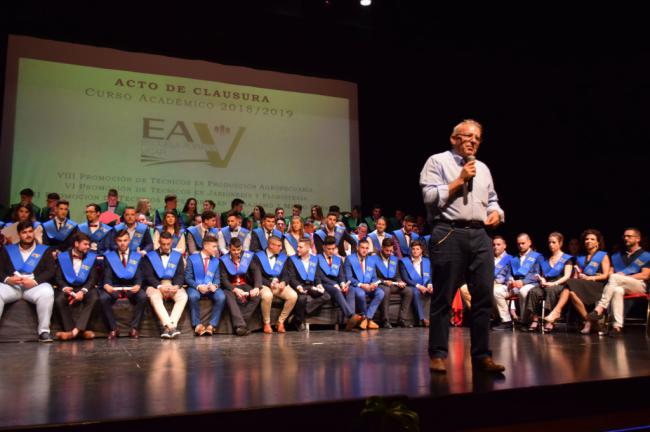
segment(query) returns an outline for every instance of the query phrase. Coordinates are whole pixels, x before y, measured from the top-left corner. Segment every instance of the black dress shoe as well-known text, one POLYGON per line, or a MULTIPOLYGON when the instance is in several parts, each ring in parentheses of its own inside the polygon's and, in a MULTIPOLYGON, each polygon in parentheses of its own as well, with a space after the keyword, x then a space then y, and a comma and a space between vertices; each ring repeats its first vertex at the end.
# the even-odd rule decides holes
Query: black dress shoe
POLYGON ((478 371, 490 373, 501 373, 505 371, 505 366, 498 364, 493 361, 492 357, 487 356, 482 358, 473 360, 473 368, 478 371))
POLYGON ((429 368, 432 373, 438 373, 443 374, 447 372, 446 364, 446 360, 442 358, 436 357, 430 359, 430 361, 429 368))
POLYGON ((140 338, 139 337, 139 333, 137 329, 132 327, 129 333, 129 337, 136 339, 140 338))
POLYGON ((496 326, 492 327, 493 330, 511 330, 513 329, 513 325, 512 321, 507 321, 509 322, 504 322, 496 326))
POLYGON ((48 332, 43 332, 39 334, 38 341, 41 342, 45 343, 49 343, 53 342, 53 338, 52 338, 50 333, 48 332))
POLYGON ((382 324, 382 327, 386 329, 392 329, 392 325, 391 325, 390 321, 386 320, 384 320, 382 324))
POLYGON ((119 337, 119 330, 111 330, 108 335, 108 339, 111 340, 115 339, 119 337))
POLYGON ((235 334, 238 336, 246 336, 250 334, 251 333, 249 329, 246 327, 237 327, 235 330, 235 334))

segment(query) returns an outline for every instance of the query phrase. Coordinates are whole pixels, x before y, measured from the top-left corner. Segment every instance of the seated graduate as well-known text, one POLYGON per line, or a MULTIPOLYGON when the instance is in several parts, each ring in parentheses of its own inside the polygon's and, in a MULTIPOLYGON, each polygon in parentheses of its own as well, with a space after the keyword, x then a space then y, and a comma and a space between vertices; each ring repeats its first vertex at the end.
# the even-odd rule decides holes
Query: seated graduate
POLYGON ((146 255, 147 259, 143 264, 143 276, 147 295, 151 304, 163 327, 161 338, 168 339, 174 338, 181 334, 178 325, 189 296, 183 287, 184 279, 184 265, 182 254, 173 248, 174 236, 169 231, 163 231, 159 236, 158 240, 159 246, 155 250, 150 252, 146 255), (164 300, 173 300, 174 306, 170 316, 164 305, 164 300))
POLYGON ((378 254, 383 248, 382 244, 385 238, 393 238, 392 234, 386 232, 387 226, 387 221, 384 217, 379 217, 375 223, 375 230, 368 234, 368 238, 370 241, 370 252, 374 254, 378 254))
MULTIPOLYGON (((420 237, 414 230, 416 219, 412 216, 408 215, 403 218, 403 225, 401 229, 392 232, 392 235, 396 243, 395 255, 399 258, 408 257, 410 252, 412 243, 420 238, 420 237)), ((426 249, 426 245, 421 245, 422 250, 426 249)))
POLYGON ((250 242, 250 234, 248 230, 242 227, 242 218, 241 213, 232 212, 227 215, 226 221, 227 226, 220 229, 218 234, 219 250, 222 255, 229 253, 229 245, 232 238, 238 237, 242 241, 243 249, 245 250, 249 250, 250 242))
POLYGON ((396 231, 402 228, 404 219, 406 215, 403 209, 399 208, 395 208, 394 216, 390 217, 388 221, 389 226, 388 231, 396 231))
POLYGON ((283 233, 279 231, 275 228, 276 222, 275 216, 272 214, 266 214, 262 220, 262 226, 251 231, 250 238, 250 250, 253 252, 258 252, 266 249, 268 245, 268 240, 271 236, 275 236, 281 239, 284 237, 283 233))
POLYGON ((86 206, 85 212, 87 221, 78 225, 78 231, 88 235, 90 239, 90 249, 101 256, 103 256, 107 250, 111 249, 111 243, 112 237, 111 233, 113 228, 106 224, 99 222, 101 211, 98 204, 90 204, 86 206))
POLYGON ((320 254, 324 253, 324 241, 326 237, 330 236, 334 239, 337 253, 341 257, 346 257, 346 251, 345 242, 349 245, 352 253, 356 251, 356 243, 352 236, 347 232, 344 226, 338 226, 337 223, 338 214, 335 212, 329 212, 325 220, 325 224, 320 227, 314 234, 314 239, 317 252, 320 254))
POLYGON ((94 332, 87 329, 88 323, 99 297, 97 287, 99 280, 99 272, 96 252, 91 249, 91 238, 85 232, 77 232, 73 238, 73 247, 58 255, 58 266, 55 278, 57 287, 55 295, 55 304, 63 325, 63 331, 55 334, 56 339, 64 341, 80 337, 89 340, 95 337, 94 332), (80 304, 81 310, 79 317, 75 322, 72 316, 71 307, 80 304))
POLYGON ((164 232, 169 232, 172 236, 172 248, 176 251, 184 255, 186 251, 186 247, 185 230, 181 226, 177 215, 173 212, 167 211, 162 216, 163 220, 163 224, 155 227, 153 238, 154 249, 158 249, 160 245, 159 244, 160 235, 164 232))
POLYGON ((262 251, 258 251, 255 255, 256 263, 259 267, 262 278, 261 299, 261 304, 264 333, 272 333, 271 322, 271 309, 273 298, 277 298, 283 301, 283 308, 278 318, 277 329, 278 333, 285 333, 285 328, 284 323, 291 313, 297 301, 297 293, 287 283, 288 279, 287 275, 286 264, 288 257, 282 250, 282 239, 275 236, 271 236, 268 241, 267 248, 262 251))
POLYGON ((230 214, 238 215, 241 220, 239 225, 243 227, 248 225, 248 221, 247 221, 243 212, 245 203, 242 199, 236 198, 231 201, 231 207, 229 211, 222 212, 221 215, 219 227, 227 227, 227 219, 230 214))
POLYGON ((318 265, 316 278, 333 300, 341 309, 343 315, 346 331, 350 331, 359 324, 363 318, 359 315, 355 313, 355 296, 354 291, 350 289, 350 282, 346 281, 345 272, 342 265, 342 258, 336 254, 337 250, 337 246, 336 239, 331 236, 326 236, 322 243, 322 253, 318 255, 318 265))
MULTIPOLYGON (((377 222, 382 216, 382 209, 380 205, 375 204, 372 208, 371 214, 372 215, 365 217, 364 221, 368 227, 369 233, 377 229, 376 226, 377 222)), ((376 247, 377 250, 381 249, 381 247, 376 247)), ((387 226, 387 222, 384 218, 384 222, 385 220, 387 226)), ((385 226, 384 230, 387 228, 385 226)))
POLYGON ((215 236, 209 235, 203 239, 203 248, 201 252, 190 255, 185 272, 185 280, 188 286, 188 293, 192 326, 196 336, 211 336, 216 332, 225 304, 225 297, 223 289, 220 290, 218 241, 215 236), (208 325, 204 326, 201 321, 200 302, 201 298, 207 298, 212 301, 212 308, 208 325))
POLYGON ((3 215, 2 219, 7 222, 10 221, 10 217, 13 215, 15 208, 19 205, 24 205, 30 208, 32 215, 35 217, 40 214, 40 208, 33 203, 34 192, 31 188, 27 188, 19 191, 20 197, 20 202, 11 205, 7 212, 3 215))
POLYGON ((50 281, 54 275, 56 267, 54 259, 47 246, 36 244, 33 225, 31 221, 24 221, 17 224, 17 230, 20 239, 18 243, 7 245, 0 249, 0 319, 5 305, 23 299, 35 305, 38 318, 38 341, 43 342, 52 342, 49 328, 54 299, 54 293, 50 281))
POLYGON ((54 218, 43 224, 44 235, 43 236, 43 243, 49 246, 56 251, 61 251, 69 249, 72 245, 73 234, 77 232, 77 223, 67 218, 69 211, 69 202, 66 200, 58 200, 56 208, 56 214, 54 218))
POLYGON ((359 241, 367 238, 368 236, 368 228, 366 224, 362 222, 358 224, 356 230, 352 235, 358 246, 359 241))
POLYGON ((650 252, 644 251, 641 246, 641 231, 636 228, 629 228, 624 231, 623 236, 625 251, 615 253, 612 258, 613 271, 610 275, 607 283, 604 288, 602 295, 595 308, 589 316, 590 320, 595 321, 599 320, 611 305, 611 309, 613 317, 613 324, 610 336, 617 336, 621 334, 624 322, 624 296, 630 294, 647 294, 647 282, 650 275, 650 252))
POLYGON ((522 233, 517 236, 516 240, 519 253, 511 258, 508 268, 507 282, 508 290, 513 294, 518 296, 522 320, 524 324, 529 323, 528 330, 533 331, 537 330, 539 326, 539 321, 536 316, 532 316, 527 310, 526 305, 528 293, 534 288, 539 286, 539 277, 543 260, 543 256, 532 249, 532 242, 529 235, 525 233, 522 233))
POLYGON ((34 234, 36 242, 39 244, 43 244, 43 228, 41 224, 34 220, 34 216, 31 212, 31 208, 29 206, 22 204, 18 204, 14 206, 14 210, 11 218, 12 222, 5 224, 1 231, 5 239, 5 244, 14 244, 19 242, 19 236, 17 230, 17 223, 24 221, 32 221, 32 225, 34 229, 34 234))
POLYGON ((276 216, 276 222, 275 220, 276 228, 277 230, 284 235, 287 229, 286 225, 285 220, 284 218, 277 218, 276 216))
POLYGON ((138 253, 143 256, 150 251, 153 250, 153 242, 149 228, 145 223, 137 222, 137 214, 135 208, 127 206, 124 211, 123 216, 124 222, 115 226, 112 232, 113 236, 113 240, 111 243, 111 248, 116 251, 117 245, 115 238, 115 234, 123 230, 127 232, 130 238, 129 249, 138 253))
POLYGON ((288 231, 284 235, 284 249, 288 256, 292 256, 296 254, 299 242, 302 239, 307 239, 311 240, 311 237, 305 231, 304 223, 300 216, 292 216, 290 224, 288 231))
POLYGON ((220 279, 223 287, 236 336, 245 336, 251 333, 247 324, 261 302, 261 294, 262 278, 260 270, 254 260, 254 253, 250 251, 243 251, 242 243, 240 239, 236 237, 231 240, 229 247, 229 253, 221 256, 220 273, 220 279))
MULTIPOLYGON (((507 284, 510 271, 510 261, 513 257, 506 252, 507 245, 505 239, 501 236, 493 236, 492 242, 494 258, 494 284, 493 293, 495 300, 496 307, 500 319, 500 323, 492 328, 495 330, 512 330, 513 326, 513 316, 508 304, 508 298, 511 294, 507 284)), ((471 308, 471 297, 466 285, 460 289, 464 302, 471 308)))
MULTIPOLYGON (((394 242, 392 238, 385 237, 382 242, 382 247, 375 256, 375 266, 380 283, 379 288, 384 291, 384 298, 382 302, 383 320, 382 327, 387 328, 392 328, 389 318, 389 306, 391 294, 399 294, 401 299, 397 322, 397 325, 401 327, 412 327, 412 325, 407 325, 404 319, 413 300, 413 291, 402 278, 399 271, 399 262, 398 258, 394 256, 394 242)), ((382 220, 385 225, 385 220, 379 218, 378 225, 382 223, 382 220)))
POLYGON ((548 238, 548 245, 550 253, 549 258, 542 261, 541 267, 542 273, 539 277, 540 285, 529 292, 527 304, 528 313, 532 315, 534 321, 538 312, 539 305, 545 300, 546 306, 551 312, 545 318, 544 331, 551 332, 554 328, 554 321, 559 317, 559 313, 564 305, 568 302, 569 298, 568 292, 563 295, 560 293, 564 292, 564 285, 570 278, 573 271, 574 261, 572 256, 563 252, 562 248, 564 237, 560 232, 552 232, 548 238), (558 308, 557 305, 561 302, 565 303, 558 308))
MULTIPOLYGON (((103 288, 99 290, 99 300, 110 331, 108 336, 109 340, 119 337, 119 329, 113 313, 113 305, 119 298, 127 298, 134 307, 133 319, 130 324, 129 336, 133 338, 139 338, 139 329, 144 313, 147 301, 147 296, 142 288, 143 278, 141 262, 143 256, 131 247, 132 240, 129 233, 125 228, 115 232, 113 236, 115 243, 115 250, 107 251, 105 255, 103 288)), ((130 211, 135 218, 135 209, 127 207, 125 211, 125 217, 130 211)))
POLYGON ((188 228, 186 231, 186 241, 188 253, 193 254, 202 250, 203 246, 203 239, 209 235, 216 237, 218 236, 218 231, 216 227, 218 218, 216 214, 212 211, 208 210, 201 213, 201 223, 188 228))
MULTIPOLYGON (((53 193, 48 193, 46 201, 46 206, 42 207, 39 214, 36 214, 35 216, 39 222, 44 223, 55 217, 56 205, 61 198, 59 194, 55 192, 51 192, 53 193)), ((69 218, 69 214, 67 217, 69 218)))
POLYGON ((187 199, 181 212, 181 222, 184 227, 187 228, 194 225, 194 219, 198 212, 198 203, 196 198, 191 197, 187 199))
MULTIPOLYGON (((291 255, 287 267, 288 284, 298 293, 298 299, 295 306, 293 323, 298 331, 304 330, 306 317, 316 311, 323 305, 329 301, 330 297, 317 278, 318 257, 311 254, 312 242, 310 238, 302 237, 298 242, 295 254, 291 255)), ((299 216, 294 216, 294 220, 300 220, 299 216)))
POLYGON ((433 289, 431 275, 431 266, 429 258, 423 257, 424 244, 419 240, 413 240, 409 254, 400 260, 400 275, 413 292, 413 300, 417 317, 423 327, 429 327, 429 321, 424 311, 423 297, 432 295, 433 289))
POLYGON ((363 330, 375 330, 379 328, 373 319, 376 311, 384 298, 384 293, 383 289, 379 288, 380 281, 376 272, 376 263, 374 257, 368 254, 369 247, 369 243, 367 239, 363 239, 359 241, 356 253, 349 255, 344 264, 344 268, 347 280, 351 282, 350 289, 354 290, 356 305, 356 310, 360 312, 362 320, 358 326, 363 330), (370 299, 370 305, 367 306, 366 299, 370 299))
POLYGON ((173 212, 181 222, 181 217, 180 213, 177 209, 177 196, 174 194, 169 194, 164 197, 165 206, 161 208, 156 209, 155 214, 155 218, 154 222, 156 226, 162 225, 163 221, 163 216, 165 212, 173 212))
POLYGON ((127 205, 119 200, 118 190, 111 188, 107 194, 107 201, 103 202, 99 204, 101 213, 107 212, 112 213, 121 218, 123 217, 124 210, 126 209, 127 205))

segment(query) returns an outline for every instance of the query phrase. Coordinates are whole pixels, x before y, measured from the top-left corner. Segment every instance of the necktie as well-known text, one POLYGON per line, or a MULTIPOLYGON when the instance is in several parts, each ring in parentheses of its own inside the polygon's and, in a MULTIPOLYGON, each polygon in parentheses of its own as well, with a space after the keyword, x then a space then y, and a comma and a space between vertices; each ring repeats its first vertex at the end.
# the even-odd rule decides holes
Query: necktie
POLYGON ((204 257, 204 272, 207 273, 207 270, 210 259, 209 257, 204 257))
POLYGON ((122 254, 122 262, 124 267, 128 266, 127 265, 127 258, 126 254, 122 254))
POLYGON ((328 259, 328 265, 331 266, 332 264, 332 258, 330 257, 326 258, 328 259))
POLYGON ((361 264, 362 274, 365 274, 365 260, 361 260, 361 264))

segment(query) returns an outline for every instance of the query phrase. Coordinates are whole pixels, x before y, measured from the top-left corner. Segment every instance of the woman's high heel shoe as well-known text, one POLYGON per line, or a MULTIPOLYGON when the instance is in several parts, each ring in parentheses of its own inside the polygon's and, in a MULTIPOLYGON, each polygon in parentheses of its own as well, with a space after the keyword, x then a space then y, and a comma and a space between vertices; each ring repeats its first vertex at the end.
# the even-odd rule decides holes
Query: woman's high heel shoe
POLYGON ((530 332, 534 332, 538 330, 539 326, 539 321, 532 321, 528 328, 529 333, 530 332))
POLYGON ((544 317, 544 321, 550 324, 554 324, 557 319, 559 318, 559 314, 556 315, 552 310, 549 314, 544 317))

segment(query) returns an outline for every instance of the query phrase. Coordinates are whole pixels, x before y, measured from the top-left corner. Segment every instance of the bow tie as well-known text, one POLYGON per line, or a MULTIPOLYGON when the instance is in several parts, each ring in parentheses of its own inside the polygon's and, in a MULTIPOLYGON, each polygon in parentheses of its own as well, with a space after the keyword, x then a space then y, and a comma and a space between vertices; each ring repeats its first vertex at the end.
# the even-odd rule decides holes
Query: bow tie
POLYGON ((160 256, 162 257, 163 256, 168 256, 171 254, 167 253, 160 252, 160 256))
POLYGON ((275 255, 271 255, 270 258, 275 258, 276 260, 279 256, 279 254, 273 254, 275 255))
POLYGON ((89 224, 90 229, 91 228, 100 226, 97 224, 89 224))
POLYGON ((84 257, 73 253, 72 256, 73 259, 78 259, 82 260, 83 258, 84 257))

